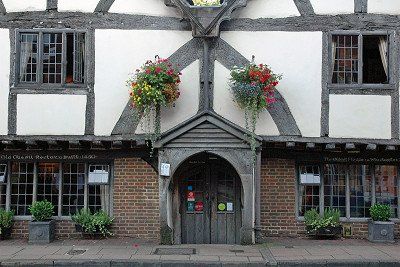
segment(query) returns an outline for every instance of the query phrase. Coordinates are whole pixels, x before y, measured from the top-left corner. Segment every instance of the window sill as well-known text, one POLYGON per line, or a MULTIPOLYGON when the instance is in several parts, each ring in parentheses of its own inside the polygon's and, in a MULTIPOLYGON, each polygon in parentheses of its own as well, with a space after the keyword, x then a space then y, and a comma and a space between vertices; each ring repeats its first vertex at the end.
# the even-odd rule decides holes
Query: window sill
POLYGON ((17 86, 19 87, 14 87, 10 89, 10 93, 15 94, 56 94, 77 95, 87 95, 90 91, 90 90, 87 86, 65 87, 53 87, 39 88, 32 86, 17 86))
POLYGON ((396 84, 328 84, 328 89, 333 90, 395 90, 396 88, 396 84))
MULTIPOLYGON (((366 223, 370 221, 372 219, 370 218, 347 218, 341 217, 340 220, 341 223, 366 223)), ((394 218, 389 220, 396 223, 400 223, 400 219, 394 218)), ((298 217, 297 220, 299 222, 304 222, 305 220, 305 218, 303 217, 298 217)))
MULTIPOLYGON (((32 220, 32 216, 14 216, 14 221, 30 221, 32 220)), ((53 216, 52 219, 58 221, 72 221, 71 216, 60 216, 62 217, 57 216, 53 216)))

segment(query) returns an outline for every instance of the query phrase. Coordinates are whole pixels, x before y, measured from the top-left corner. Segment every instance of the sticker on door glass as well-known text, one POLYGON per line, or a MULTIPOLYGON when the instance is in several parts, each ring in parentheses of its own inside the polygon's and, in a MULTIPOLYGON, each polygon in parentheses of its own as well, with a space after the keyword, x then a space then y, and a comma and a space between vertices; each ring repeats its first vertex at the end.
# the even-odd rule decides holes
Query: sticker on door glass
POLYGON ((187 201, 193 201, 194 203, 195 199, 195 193, 193 191, 189 191, 187 195, 187 201))
POLYGON ((195 208, 195 202, 193 201, 189 201, 191 202, 187 202, 187 211, 190 212, 194 212, 195 208))
POLYGON ((218 206, 218 210, 221 211, 225 211, 226 207, 225 203, 219 203, 218 206))
POLYGON ((190 184, 187 188, 188 191, 193 191, 193 186, 191 185, 190 184))
POLYGON ((233 203, 231 202, 227 202, 227 211, 233 211, 233 203))
POLYGON ((202 201, 197 201, 195 204, 195 211, 199 211, 199 212, 203 211, 204 207, 204 206, 202 201))

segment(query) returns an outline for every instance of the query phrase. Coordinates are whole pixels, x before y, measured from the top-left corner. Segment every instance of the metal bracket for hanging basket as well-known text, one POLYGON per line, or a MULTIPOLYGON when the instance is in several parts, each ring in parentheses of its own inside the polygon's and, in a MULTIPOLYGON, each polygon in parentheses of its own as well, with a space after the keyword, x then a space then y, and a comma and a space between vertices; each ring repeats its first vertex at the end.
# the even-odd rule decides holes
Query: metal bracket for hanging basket
POLYGON ((192 28, 192 33, 194 37, 218 37, 220 32, 219 28, 222 21, 229 20, 231 19, 232 12, 236 9, 240 7, 245 7, 247 3, 247 0, 224 0, 221 5, 211 6, 195 6, 190 4, 188 0, 164 0, 165 4, 169 6, 175 7, 179 9, 182 15, 182 17, 189 20, 191 24, 192 28))

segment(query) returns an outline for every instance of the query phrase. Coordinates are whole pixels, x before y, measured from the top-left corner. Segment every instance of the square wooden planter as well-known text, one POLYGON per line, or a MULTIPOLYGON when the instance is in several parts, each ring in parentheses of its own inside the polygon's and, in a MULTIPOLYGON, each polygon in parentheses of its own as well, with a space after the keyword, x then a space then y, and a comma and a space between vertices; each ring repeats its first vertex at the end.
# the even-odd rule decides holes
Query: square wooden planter
POLYGON ((29 222, 29 243, 34 244, 47 244, 52 242, 55 238, 55 222, 56 221, 52 220, 51 221, 39 222, 33 221, 29 222))
POLYGON ((369 221, 368 228, 368 240, 372 242, 390 242, 390 243, 394 242, 394 222, 369 221))

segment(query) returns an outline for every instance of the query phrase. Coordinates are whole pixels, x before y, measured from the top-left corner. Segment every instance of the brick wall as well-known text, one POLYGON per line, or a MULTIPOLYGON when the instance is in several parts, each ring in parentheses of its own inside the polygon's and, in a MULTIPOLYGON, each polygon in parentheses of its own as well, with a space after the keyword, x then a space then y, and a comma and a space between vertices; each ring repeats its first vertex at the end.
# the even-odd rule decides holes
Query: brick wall
POLYGON ((158 179, 157 175, 150 165, 141 159, 135 158, 125 158, 115 160, 114 183, 114 212, 115 222, 113 226, 113 232, 118 236, 125 236, 154 241, 159 242, 160 229, 159 212, 159 194, 158 179))
POLYGON ((262 236, 297 236, 303 232, 304 230, 303 224, 296 221, 295 214, 295 184, 296 180, 295 171, 295 163, 293 160, 279 159, 267 159, 262 159, 261 172, 261 186, 260 193, 261 215, 261 232, 262 236))
MULTIPOLYGON (((150 241, 159 242, 160 227, 159 218, 159 197, 158 178, 156 173, 148 163, 139 158, 124 158, 115 160, 114 185, 113 215, 115 219, 112 230, 116 237, 131 237, 150 241)), ((75 224, 71 221, 57 221, 56 228, 56 238, 77 238, 81 235, 75 231, 75 224)), ((15 238, 28 238, 28 221, 15 221, 12 236, 15 238)))

